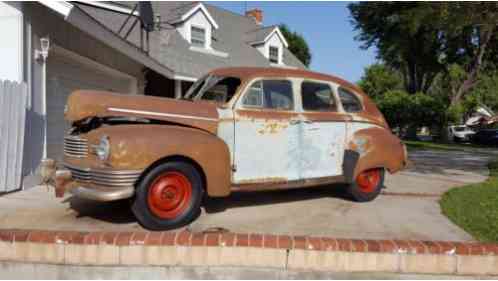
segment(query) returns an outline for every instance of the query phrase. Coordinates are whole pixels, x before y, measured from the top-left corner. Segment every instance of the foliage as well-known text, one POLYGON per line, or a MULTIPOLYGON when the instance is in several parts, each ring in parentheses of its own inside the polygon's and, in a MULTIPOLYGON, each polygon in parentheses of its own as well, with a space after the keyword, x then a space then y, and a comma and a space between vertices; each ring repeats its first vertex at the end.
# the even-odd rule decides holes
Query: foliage
POLYGON ((414 126, 418 127, 423 126, 431 126, 435 122, 439 121, 442 117, 442 103, 433 97, 422 93, 418 93, 411 95, 402 90, 392 90, 385 92, 382 96, 378 96, 376 100, 379 108, 389 124, 393 128, 398 128, 402 130, 410 126, 414 126))
POLYGON ((369 66, 364 69, 364 74, 358 83, 365 93, 375 100, 380 99, 385 92, 392 90, 401 90, 403 89, 401 76, 395 71, 389 68, 383 64, 378 63, 369 66))
POLYGON ((441 52, 441 45, 438 35, 438 30, 427 20, 431 15, 431 7, 423 3, 401 2, 380 3, 376 2, 357 2, 349 5, 353 25, 359 32, 355 39, 362 42, 362 48, 367 49, 373 46, 377 48, 377 56, 384 61, 387 65, 396 69, 402 74, 406 91, 411 94, 418 92, 427 92, 436 74, 443 70, 443 66, 440 62, 441 52))
POLYGON ((484 242, 498 242, 498 160, 489 164, 490 176, 486 182, 482 183, 468 185, 453 189, 445 193, 440 201, 442 212, 452 221, 474 236, 474 238, 484 242))
POLYGON ((498 63, 498 37, 496 25, 498 21, 498 3, 494 2, 450 2, 393 2, 387 3, 363 2, 349 4, 353 24, 359 35, 355 38, 363 43, 362 48, 377 47, 378 55, 387 65, 396 69, 402 73, 406 91, 412 94, 420 91, 427 93, 438 74, 445 73, 453 83, 450 88, 449 102, 453 105, 458 104, 467 93, 479 82, 479 78, 483 69, 491 68, 498 63), (455 73, 455 65, 460 66, 461 73, 455 73), (459 75, 456 80, 454 74, 459 75))
POLYGON ((286 39, 289 45, 288 47, 289 51, 293 54, 307 67, 310 65, 312 57, 309 46, 302 35, 296 32, 290 31, 286 24, 279 24, 279 28, 283 35, 286 39))

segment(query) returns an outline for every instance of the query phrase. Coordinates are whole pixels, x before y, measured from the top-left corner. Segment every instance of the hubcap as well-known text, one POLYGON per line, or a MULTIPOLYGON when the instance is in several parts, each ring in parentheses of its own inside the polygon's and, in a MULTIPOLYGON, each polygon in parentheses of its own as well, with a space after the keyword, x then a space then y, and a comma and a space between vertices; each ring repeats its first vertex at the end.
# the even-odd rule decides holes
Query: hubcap
POLYGON ((381 179, 381 170, 379 169, 371 169, 366 171, 365 171, 358 175, 357 180, 357 184, 362 192, 371 193, 369 192, 374 192, 379 184, 381 179))
POLYGON ((148 197, 148 205, 153 214, 161 218, 168 219, 174 218, 181 214, 188 206, 191 200, 192 194, 192 186, 188 178, 181 173, 177 172, 173 172, 169 171, 157 177, 149 188, 148 197))

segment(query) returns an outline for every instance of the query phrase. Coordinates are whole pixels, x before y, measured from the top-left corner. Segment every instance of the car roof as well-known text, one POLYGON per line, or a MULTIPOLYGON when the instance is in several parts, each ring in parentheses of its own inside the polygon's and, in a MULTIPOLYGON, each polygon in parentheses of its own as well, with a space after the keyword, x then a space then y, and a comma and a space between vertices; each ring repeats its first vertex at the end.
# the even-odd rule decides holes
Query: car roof
POLYGON ((249 79, 259 77, 288 77, 303 78, 326 81, 334 82, 343 86, 351 89, 364 95, 363 91, 357 86, 341 78, 335 76, 302 69, 296 69, 276 67, 228 67, 226 68, 219 68, 210 72, 210 74, 224 76, 235 76, 244 79, 249 79))

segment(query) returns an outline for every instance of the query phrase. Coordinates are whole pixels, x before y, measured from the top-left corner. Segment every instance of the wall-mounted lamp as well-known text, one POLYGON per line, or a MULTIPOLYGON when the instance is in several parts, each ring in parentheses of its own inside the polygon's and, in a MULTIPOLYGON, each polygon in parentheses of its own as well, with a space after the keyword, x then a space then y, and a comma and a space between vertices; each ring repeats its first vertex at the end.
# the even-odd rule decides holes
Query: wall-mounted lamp
POLYGON ((40 59, 46 60, 47 59, 50 46, 50 41, 48 37, 42 37, 41 39, 40 37, 40 42, 41 50, 35 50, 35 59, 39 60, 40 59))

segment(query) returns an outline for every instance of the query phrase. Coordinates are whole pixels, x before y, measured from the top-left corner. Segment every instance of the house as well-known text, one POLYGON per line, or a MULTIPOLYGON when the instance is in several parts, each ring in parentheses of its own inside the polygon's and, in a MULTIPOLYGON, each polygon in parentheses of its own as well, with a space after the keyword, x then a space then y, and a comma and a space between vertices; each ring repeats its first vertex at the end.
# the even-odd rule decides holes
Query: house
POLYGON ((287 49, 288 44, 277 26, 263 26, 263 11, 256 9, 248 11, 243 16, 202 2, 143 2, 88 2, 40 1, 35 2, 0 2, 0 29, 4 37, 2 41, 0 80, 7 79, 25 83, 28 89, 28 96, 23 163, 23 175, 34 174, 42 158, 60 159, 63 137, 68 126, 63 119, 64 106, 68 94, 75 89, 98 89, 114 91, 124 94, 139 94, 178 98, 201 76, 214 68, 230 66, 256 66, 304 68, 303 64, 287 49))

